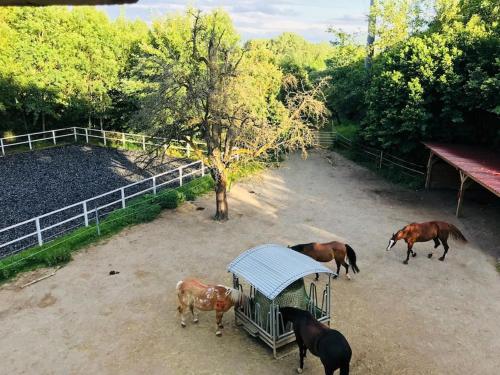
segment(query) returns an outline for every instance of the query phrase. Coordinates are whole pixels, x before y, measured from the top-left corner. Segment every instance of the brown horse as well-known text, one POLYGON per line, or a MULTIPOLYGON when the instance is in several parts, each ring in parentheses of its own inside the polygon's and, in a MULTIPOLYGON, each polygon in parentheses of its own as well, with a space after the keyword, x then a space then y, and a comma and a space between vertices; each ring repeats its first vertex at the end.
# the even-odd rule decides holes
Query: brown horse
MULTIPOLYGON (((337 265, 337 275, 335 278, 339 275, 341 265, 345 267, 347 279, 350 279, 349 270, 349 264, 350 264, 354 273, 360 272, 356 264, 356 254, 352 248, 347 244, 335 241, 325 243, 316 243, 300 244, 292 246, 289 246, 289 248, 308 256, 320 262, 329 262, 334 259, 337 265), (348 265, 345 260, 346 255, 349 261, 348 265)), ((316 282, 320 276, 316 273, 316 282)))
POLYGON ((222 319, 224 313, 228 311, 231 307, 240 305, 243 297, 239 290, 220 285, 206 285, 196 279, 187 279, 178 282, 176 288, 179 302, 178 309, 181 316, 181 326, 184 327, 186 326, 184 315, 188 306, 192 314, 194 323, 198 323, 198 315, 196 310, 209 311, 216 310, 216 335, 220 336, 222 333, 221 329, 223 328, 222 319))
MULTIPOLYGON (((395 245, 397 241, 403 239, 407 244, 407 257, 403 263, 408 264, 410 253, 414 258, 416 254, 412 249, 415 242, 424 242, 434 240, 434 248, 437 248, 442 242, 444 249, 444 254, 438 259, 443 262, 448 251, 449 247, 447 241, 450 234, 455 239, 463 242, 467 242, 467 240, 457 227, 449 223, 438 221, 430 221, 432 222, 416 223, 411 223, 392 235, 387 248, 388 251, 395 245)), ((428 254, 428 258, 432 257, 433 253, 432 252, 428 254)))

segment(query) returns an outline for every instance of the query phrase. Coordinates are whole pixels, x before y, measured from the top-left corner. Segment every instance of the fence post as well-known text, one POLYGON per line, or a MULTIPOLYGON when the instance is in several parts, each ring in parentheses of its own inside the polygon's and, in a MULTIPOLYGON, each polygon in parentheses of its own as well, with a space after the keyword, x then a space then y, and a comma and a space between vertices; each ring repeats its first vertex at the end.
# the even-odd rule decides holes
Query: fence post
POLYGON ((126 146, 126 142, 125 133, 122 133, 122 142, 124 149, 126 146))
POLYGON ((86 143, 89 143, 88 129, 86 127, 85 130, 86 143))
POLYGON ((74 133, 74 138, 76 142, 77 140, 77 132, 76 127, 73 127, 74 133))
POLYGON ((143 150, 145 150, 145 137, 143 134, 142 146, 143 144, 143 150))
POLYGON ((125 194, 124 188, 119 189, 121 190, 121 196, 122 204, 122 208, 125 208, 126 207, 125 194))
POLYGON ((83 204, 84 219, 84 223, 87 228, 89 224, 88 216, 87 203, 87 201, 84 201, 83 204))
POLYGON ((4 147, 3 138, 0 138, 0 143, 2 154, 2 156, 5 156, 5 152, 4 147))
POLYGON ((201 176, 204 176, 205 174, 204 168, 205 169, 204 165, 204 161, 202 160, 201 160, 201 176))
POLYGON ((183 182, 183 171, 181 166, 178 170, 179 170, 179 186, 182 186, 183 182))
POLYGON ((153 176, 153 193, 155 196, 157 192, 156 189, 156 176, 153 176))
POLYGON ((56 141, 55 132, 56 131, 52 130, 52 136, 54 145, 56 145, 56 141))
POLYGON ((381 169, 383 160, 383 150, 381 150, 380 153, 380 158, 379 162, 378 169, 381 169))
POLYGON ((99 217, 97 205, 95 209, 96 221, 96 227, 98 236, 100 236, 101 233, 100 230, 99 217))
POLYGON ((186 148, 187 153, 187 157, 190 157, 190 147, 189 143, 187 143, 186 148))
POLYGON ((102 130, 104 145, 105 146, 107 145, 106 140, 106 131, 102 130))
POLYGON ((38 241, 39 246, 42 246, 43 244, 42 234, 40 226, 40 221, 38 216, 35 220, 36 228, 37 235, 38 241))
POLYGON ((30 150, 32 150, 32 147, 31 138, 30 134, 26 135, 28 136, 28 141, 30 150))

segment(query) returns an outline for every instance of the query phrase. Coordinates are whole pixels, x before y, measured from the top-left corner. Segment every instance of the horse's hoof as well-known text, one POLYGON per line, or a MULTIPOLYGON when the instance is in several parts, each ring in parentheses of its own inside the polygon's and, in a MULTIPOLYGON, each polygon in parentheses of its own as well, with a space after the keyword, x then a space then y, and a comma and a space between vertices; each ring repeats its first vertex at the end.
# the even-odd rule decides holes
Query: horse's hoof
POLYGON ((297 373, 301 374, 303 371, 303 369, 299 368, 297 368, 297 373))
POLYGON ((403 260, 403 264, 407 265, 408 264, 408 260, 405 260, 404 262, 403 260))
POLYGON ((433 254, 431 253, 429 253, 428 256, 429 259, 432 258, 433 254))
POLYGON ((412 253, 412 257, 416 257, 418 255, 416 253, 412 253))
POLYGON ((185 322, 181 322, 181 325, 184 329, 186 327, 186 323, 185 322))
POLYGON ((193 323, 198 323, 199 321, 199 319, 197 318, 195 319, 193 319, 193 323))
POLYGON ((346 274, 346 276, 347 280, 351 280, 351 279, 350 275, 346 274))
POLYGON ((215 335, 216 333, 216 336, 220 337, 222 334, 222 332, 220 331, 216 331, 215 335))
POLYGON ((445 258, 444 257, 440 257, 439 259, 440 261, 444 261, 445 258))
POLYGON ((319 278, 315 278, 314 281, 319 281, 319 278))
POLYGON ((337 279, 338 277, 338 275, 334 275, 333 278, 333 279, 337 279))

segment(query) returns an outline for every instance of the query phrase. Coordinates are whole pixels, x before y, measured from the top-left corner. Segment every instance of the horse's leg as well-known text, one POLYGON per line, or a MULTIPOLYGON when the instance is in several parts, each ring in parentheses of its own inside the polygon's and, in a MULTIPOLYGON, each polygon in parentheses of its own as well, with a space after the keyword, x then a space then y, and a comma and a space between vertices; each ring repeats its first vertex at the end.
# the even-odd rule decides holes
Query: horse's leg
POLYGON ((193 321, 193 323, 198 323, 199 319, 198 321, 198 315, 194 307, 194 305, 190 305, 189 307, 192 315, 193 321))
POLYGON ((217 328, 216 333, 217 336, 221 336, 222 335, 222 331, 221 330, 223 327, 222 321, 223 313, 222 311, 216 311, 216 324, 217 328))
POLYGON ((344 259, 342 262, 343 267, 344 266, 346 270, 346 277, 349 281, 351 278, 349 274, 348 275, 349 270, 349 266, 345 261, 344 259))
POLYGON ((185 318, 185 310, 186 306, 184 304, 180 303, 179 302, 178 308, 179 314, 180 312, 181 320, 181 325, 182 327, 186 327, 185 318))
POLYGON ((295 331, 296 341, 299 348, 299 368, 297 368, 297 373, 299 373, 299 374, 303 372, 304 359, 306 355, 307 348, 304 344, 301 337, 297 334, 297 331, 295 331))
POLYGON ((320 274, 316 273, 315 281, 319 281, 319 275, 320 274))
MULTIPOLYGON (((434 249, 436 249, 440 244, 439 238, 437 237, 436 237, 433 239, 434 243, 434 249)), ((428 254, 428 258, 430 258, 434 255, 433 254, 432 252, 428 254)))
POLYGON ((405 260, 406 261, 403 261, 404 264, 408 264, 409 258, 411 253, 413 253, 412 249, 413 243, 414 242, 408 241, 407 243, 408 245, 407 256, 405 260))
POLYGON ((340 262, 335 259, 335 260, 337 267, 336 275, 333 277, 334 279, 338 277, 340 274, 340 272, 341 262, 340 262))
POLYGON ((324 367, 325 373, 325 375, 333 375, 335 370, 333 365, 330 364, 325 362, 322 359, 322 363, 324 367))
POLYGON ((446 255, 448 251, 449 247, 447 243, 447 240, 443 240, 443 239, 441 240, 444 248, 444 252, 442 256, 438 259, 441 261, 444 261, 446 255))

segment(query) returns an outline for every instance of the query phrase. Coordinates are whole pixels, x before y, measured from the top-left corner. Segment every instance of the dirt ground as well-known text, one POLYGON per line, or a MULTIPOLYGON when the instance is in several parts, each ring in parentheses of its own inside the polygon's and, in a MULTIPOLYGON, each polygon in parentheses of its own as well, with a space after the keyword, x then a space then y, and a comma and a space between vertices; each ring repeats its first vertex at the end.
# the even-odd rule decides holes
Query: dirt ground
MULTIPOLYGON (((256 245, 269 242, 286 244, 344 239, 357 251, 361 272, 348 282, 343 276, 333 283, 332 307, 334 315, 332 326, 344 333, 353 348, 351 374, 498 374, 500 346, 500 274, 495 270, 493 254, 500 241, 498 210, 469 203, 465 208, 466 218, 458 221, 454 216, 454 194, 438 192, 411 192, 387 183, 370 172, 335 154, 329 156, 314 154, 306 161, 294 156, 281 167, 234 186, 230 194, 230 221, 222 224, 213 221, 213 197, 209 196, 174 211, 166 211, 155 222, 131 228, 105 242, 81 252, 54 276, 21 290, 21 285, 49 271, 38 271, 0 287, 0 374, 293 374, 298 364, 298 351, 280 360, 273 360, 271 350, 235 326, 232 311, 225 315, 225 333, 220 339, 216 335, 213 313, 200 313, 200 324, 181 329, 176 312, 175 283, 182 278, 195 275, 205 280, 230 285, 230 276, 226 271, 227 264, 241 252, 256 245), (452 243, 445 263, 425 257, 433 242, 415 245, 418 256, 406 266, 402 264, 405 252, 403 243, 399 243, 389 252, 385 251, 390 234, 408 222, 443 219, 456 224, 470 240, 468 244, 452 243), (110 277, 109 270, 118 270, 119 274, 110 277)), ((304 374, 323 374, 319 359, 308 355, 304 374)))

